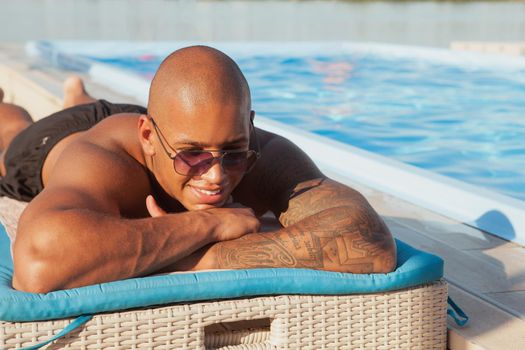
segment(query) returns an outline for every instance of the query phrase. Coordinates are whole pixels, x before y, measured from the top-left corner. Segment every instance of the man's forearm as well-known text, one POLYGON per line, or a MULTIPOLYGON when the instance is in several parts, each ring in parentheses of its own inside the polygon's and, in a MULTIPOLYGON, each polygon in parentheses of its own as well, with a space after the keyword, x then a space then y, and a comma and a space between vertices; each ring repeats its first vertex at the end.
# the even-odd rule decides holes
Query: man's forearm
POLYGON ((148 274, 183 258, 211 241, 212 222, 206 218, 206 212, 191 212, 167 215, 162 217, 132 220, 123 219, 87 210, 69 210, 51 212, 28 223, 21 223, 14 254, 15 262, 14 288, 37 292, 44 292, 52 290, 69 288, 133 277, 148 274))
POLYGON ((248 234, 236 240, 218 242, 202 249, 172 266, 172 270, 231 269, 278 267, 322 269, 332 271, 359 273, 382 273, 392 271, 395 267, 395 247, 387 228, 381 221, 371 220, 376 223, 370 226, 370 220, 367 213, 358 213, 347 207, 337 207, 322 211, 286 228, 272 232, 248 234))

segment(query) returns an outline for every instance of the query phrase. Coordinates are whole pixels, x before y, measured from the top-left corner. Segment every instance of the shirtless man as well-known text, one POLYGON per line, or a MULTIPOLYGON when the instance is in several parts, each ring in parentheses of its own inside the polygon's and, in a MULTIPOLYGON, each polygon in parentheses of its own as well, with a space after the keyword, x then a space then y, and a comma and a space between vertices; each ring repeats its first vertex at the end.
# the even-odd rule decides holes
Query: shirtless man
POLYGON ((254 127, 248 84, 238 67, 228 56, 210 47, 196 46, 175 51, 162 63, 151 84, 147 111, 139 106, 113 104, 92 99, 84 90, 80 80, 69 80, 66 85, 65 107, 76 106, 32 124, 28 114, 22 108, 0 103, 1 126, 0 145, 6 151, 1 184, 2 194, 31 201, 20 218, 14 250, 14 289, 40 293, 175 270, 232 269, 271 267, 294 267, 358 273, 387 273, 396 267, 395 245, 388 228, 359 192, 325 177, 304 153, 287 139, 254 127), (271 210, 283 226, 269 232, 260 232, 259 216, 271 210))

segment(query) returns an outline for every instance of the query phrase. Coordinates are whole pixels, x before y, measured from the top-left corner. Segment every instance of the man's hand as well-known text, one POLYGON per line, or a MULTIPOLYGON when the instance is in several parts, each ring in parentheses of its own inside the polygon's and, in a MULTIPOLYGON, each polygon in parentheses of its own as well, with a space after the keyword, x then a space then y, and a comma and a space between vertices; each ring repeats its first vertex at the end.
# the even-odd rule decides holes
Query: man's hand
MULTIPOLYGON (((203 210, 209 214, 209 220, 216 222, 214 233, 215 241, 223 241, 236 239, 248 233, 258 232, 260 228, 260 223, 252 209, 244 206, 238 203, 233 203, 230 198, 229 203, 222 208, 215 208, 203 210)), ((153 217, 159 217, 167 214, 157 203, 153 196, 149 195, 146 199, 146 206, 150 215, 153 217)))
MULTIPOLYGON (((244 206, 239 203, 233 203, 231 196, 226 205, 222 208, 216 208, 204 210, 220 221, 216 231, 216 241, 224 241, 237 239, 249 233, 259 232, 260 226, 260 222, 255 216, 253 210, 244 206)), ((176 271, 204 270, 217 268, 217 258, 211 248, 213 243, 203 247, 189 255, 170 265, 154 273, 164 273, 176 271)), ((146 206, 151 217, 159 217, 167 214, 157 203, 153 196, 149 195, 146 199, 146 206)))

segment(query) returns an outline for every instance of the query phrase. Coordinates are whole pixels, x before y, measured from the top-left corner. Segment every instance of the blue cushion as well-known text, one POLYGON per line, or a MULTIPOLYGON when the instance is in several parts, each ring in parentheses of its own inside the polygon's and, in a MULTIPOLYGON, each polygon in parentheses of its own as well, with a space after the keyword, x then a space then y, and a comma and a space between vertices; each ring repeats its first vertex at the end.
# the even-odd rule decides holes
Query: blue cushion
POLYGON ((9 321, 30 321, 54 319, 140 307, 178 302, 266 295, 289 294, 350 294, 379 292, 399 289, 418 285, 438 280, 443 276, 443 260, 436 256, 417 250, 397 239, 398 265, 396 271, 386 274, 353 274, 304 269, 282 268, 249 269, 239 270, 222 270, 135 278, 43 294, 35 294, 17 291, 11 288, 13 266, 10 251, 10 242, 4 228, 0 224, 0 320, 9 321))

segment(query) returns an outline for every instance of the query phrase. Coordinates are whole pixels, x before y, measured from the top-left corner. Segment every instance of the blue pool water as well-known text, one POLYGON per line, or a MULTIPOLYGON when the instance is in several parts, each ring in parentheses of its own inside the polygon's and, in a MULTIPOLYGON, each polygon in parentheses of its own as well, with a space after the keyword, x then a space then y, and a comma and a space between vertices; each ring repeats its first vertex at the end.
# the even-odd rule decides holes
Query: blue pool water
MULTIPOLYGON (((261 115, 355 146, 407 163, 520 199, 525 201, 525 69, 498 69, 503 67, 479 67, 441 63, 433 61, 402 59, 363 53, 342 55, 322 55, 281 57, 268 55, 257 55, 235 59, 249 80, 252 91, 254 110, 261 115)), ((161 61, 161 56, 142 55, 137 57, 89 58, 135 72, 150 80, 161 61)))

